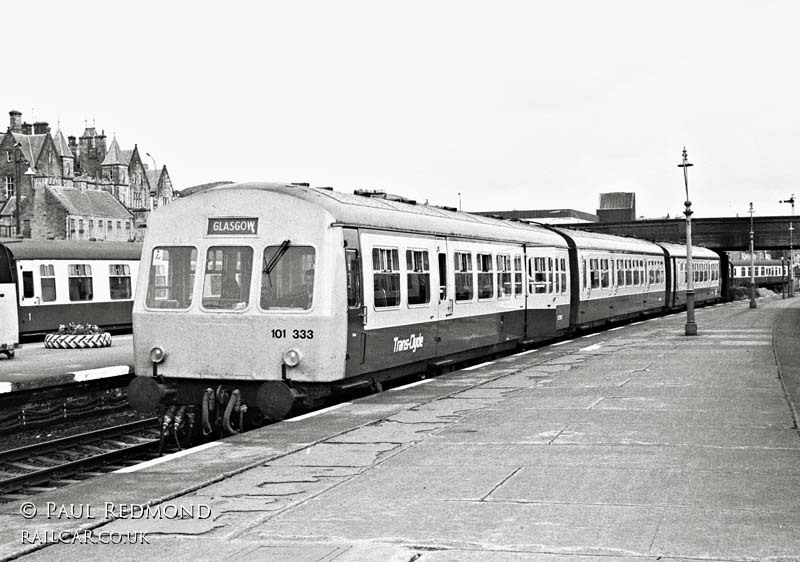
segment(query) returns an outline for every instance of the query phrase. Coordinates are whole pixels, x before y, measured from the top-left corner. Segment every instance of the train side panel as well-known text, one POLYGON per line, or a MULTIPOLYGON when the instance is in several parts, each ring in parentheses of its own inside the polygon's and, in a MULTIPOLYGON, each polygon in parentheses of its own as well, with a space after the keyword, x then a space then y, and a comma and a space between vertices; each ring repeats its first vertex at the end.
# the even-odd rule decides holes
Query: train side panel
POLYGON ((95 324, 108 329, 129 328, 138 272, 138 260, 117 259, 101 260, 75 258, 66 260, 56 259, 24 259, 16 261, 20 333, 24 335, 43 334, 57 330, 59 325, 71 322, 95 324))

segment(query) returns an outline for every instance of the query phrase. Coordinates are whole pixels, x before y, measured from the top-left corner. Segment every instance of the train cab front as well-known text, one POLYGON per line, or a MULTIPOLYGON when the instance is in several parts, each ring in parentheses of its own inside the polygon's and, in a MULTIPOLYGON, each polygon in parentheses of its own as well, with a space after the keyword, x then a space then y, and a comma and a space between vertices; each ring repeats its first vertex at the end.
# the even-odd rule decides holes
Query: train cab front
POLYGON ((146 244, 142 258, 142 275, 133 313, 135 377, 128 387, 128 401, 139 412, 161 412, 164 423, 202 429, 202 433, 237 433, 247 426, 285 418, 294 407, 314 405, 326 379, 341 377, 344 361, 343 345, 332 335, 343 332, 334 328, 344 322, 344 314, 336 314, 331 292, 334 267, 345 267, 329 255, 328 246, 332 245, 320 231, 320 218, 303 209, 285 210, 294 225, 262 232, 264 217, 242 218, 246 210, 242 207, 220 213, 240 216, 236 219, 205 217, 194 236, 176 236, 167 243, 146 244))

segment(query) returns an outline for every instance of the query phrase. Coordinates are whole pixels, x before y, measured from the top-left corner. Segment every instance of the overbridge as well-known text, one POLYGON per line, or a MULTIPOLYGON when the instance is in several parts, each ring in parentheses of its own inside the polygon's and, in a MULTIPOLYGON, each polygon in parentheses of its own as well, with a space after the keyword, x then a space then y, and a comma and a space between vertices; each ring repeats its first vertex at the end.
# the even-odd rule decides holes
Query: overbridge
MULTIPOLYGON (((745 251, 749 249, 751 218, 745 217, 700 218, 692 219, 692 244, 720 251, 745 251)), ((564 224, 565 227, 594 232, 633 237, 654 241, 684 244, 686 239, 686 218, 643 220, 631 222, 607 223, 580 223, 564 224)), ((794 225, 798 224, 797 217, 783 216, 753 217, 754 248, 758 250, 788 250, 790 246, 790 224, 794 225)), ((795 248, 800 244, 800 236, 792 236, 792 241, 795 248)))

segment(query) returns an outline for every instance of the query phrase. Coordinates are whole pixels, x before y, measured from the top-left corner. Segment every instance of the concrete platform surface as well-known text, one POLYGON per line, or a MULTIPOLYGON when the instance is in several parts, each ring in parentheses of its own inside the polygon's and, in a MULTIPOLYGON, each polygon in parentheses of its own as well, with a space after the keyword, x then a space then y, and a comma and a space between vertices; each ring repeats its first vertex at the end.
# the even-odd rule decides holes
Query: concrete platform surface
POLYGON ((0 558, 31 560, 204 560, 468 562, 587 562, 800 560, 800 442, 791 398, 799 370, 800 300, 772 299, 751 310, 746 302, 722 305, 697 311, 698 337, 683 337, 684 315, 672 315, 541 348, 342 405, 299 420, 290 420, 192 450, 181 456, 119 472, 30 498, 30 506, 19 502, 0 505, 0 558))
POLYGON ((133 343, 131 334, 112 335, 112 346, 104 348, 84 349, 46 349, 43 342, 25 343, 22 349, 18 350, 14 359, 7 359, 5 355, 0 355, 0 394, 15 391, 61 385, 103 377, 116 376, 133 372, 133 343))

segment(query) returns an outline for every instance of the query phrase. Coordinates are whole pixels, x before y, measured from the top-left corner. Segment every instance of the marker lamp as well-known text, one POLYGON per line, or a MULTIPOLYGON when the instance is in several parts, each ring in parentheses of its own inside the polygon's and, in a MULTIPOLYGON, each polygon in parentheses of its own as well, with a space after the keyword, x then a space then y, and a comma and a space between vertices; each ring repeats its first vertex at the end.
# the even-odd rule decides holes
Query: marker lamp
POLYGON ((164 359, 166 355, 163 349, 159 347, 155 347, 150 350, 149 357, 152 363, 161 363, 164 359))
POLYGON ((285 364, 289 367, 294 367, 298 365, 301 360, 301 356, 300 352, 296 349, 293 348, 286 351, 283 356, 283 360, 285 364))

